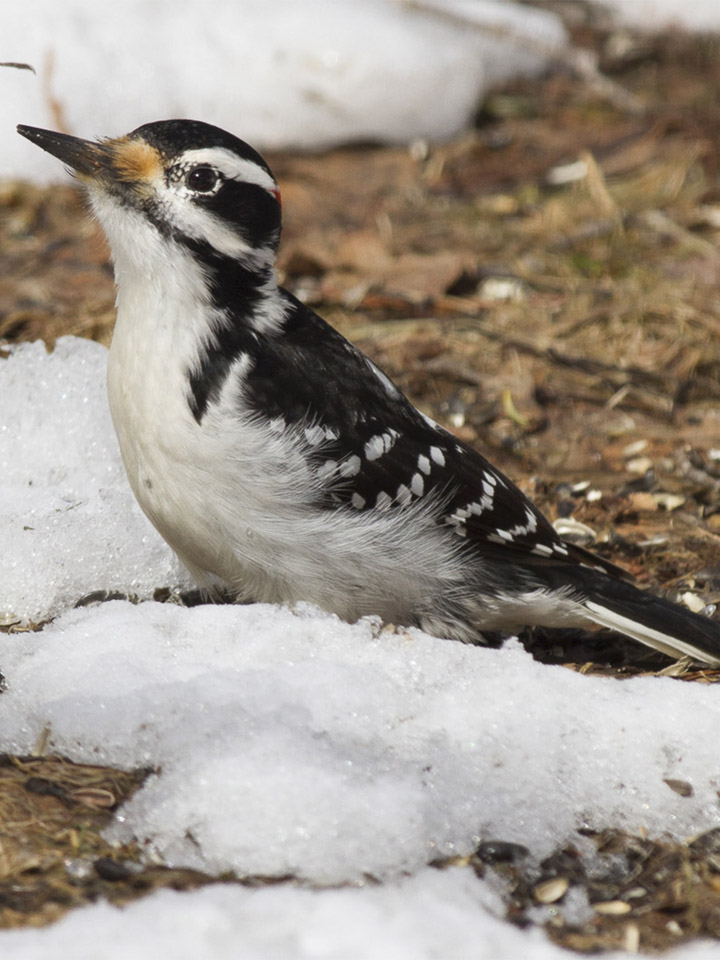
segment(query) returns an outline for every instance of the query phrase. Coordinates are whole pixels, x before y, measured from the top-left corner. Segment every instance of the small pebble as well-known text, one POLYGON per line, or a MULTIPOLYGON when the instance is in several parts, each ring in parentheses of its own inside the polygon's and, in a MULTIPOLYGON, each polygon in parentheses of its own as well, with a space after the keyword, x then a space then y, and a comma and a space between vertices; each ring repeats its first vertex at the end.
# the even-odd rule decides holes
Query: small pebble
POLYGON ((478 292, 481 298, 494 301, 507 301, 518 302, 525 299, 525 291, 523 283, 519 280, 511 277, 491 277, 486 279, 479 285, 478 292))
POLYGON ((520 844, 512 842, 499 840, 491 840, 483 842, 479 845, 476 852, 478 857, 484 862, 489 864, 505 862, 510 863, 527 856, 530 853, 528 848, 520 844))
POLYGON ((569 517, 567 518, 561 517, 554 521, 553 525, 557 533, 562 537, 574 543, 584 546, 591 544, 596 540, 596 532, 589 526, 569 517))
POLYGON ((663 780, 669 788, 682 797, 689 797, 693 796, 693 787, 689 782, 676 779, 668 778, 663 780))
POLYGON ((700 613, 705 608, 705 604, 703 600, 695 594, 689 591, 682 593, 680 598, 685 606, 693 612, 696 613, 700 613))
POLYGON ((626 446, 623 451, 623 456, 627 459, 635 457, 644 451, 648 445, 648 441, 644 439, 641 439, 626 446))
POLYGON ((546 178, 548 184, 555 186, 560 186, 579 181, 585 178, 588 173, 588 165, 583 159, 569 163, 556 166, 549 170, 546 178))
POLYGON ((533 891, 533 895, 538 902, 545 904, 551 904, 561 899, 565 894, 569 887, 569 880, 565 877, 556 877, 538 884, 533 891))
POLYGON ((653 466, 653 461, 648 457, 636 457, 629 460, 626 464, 626 469, 630 472, 640 475, 647 473, 653 466))
POLYGON ((652 494, 652 495, 659 507, 669 512, 677 509, 686 503, 686 498, 680 495, 662 491, 652 494))
POLYGON ((624 901, 617 900, 606 901, 593 904, 593 908, 598 914, 611 916, 614 915, 620 916, 629 913, 632 909, 630 905, 624 901))

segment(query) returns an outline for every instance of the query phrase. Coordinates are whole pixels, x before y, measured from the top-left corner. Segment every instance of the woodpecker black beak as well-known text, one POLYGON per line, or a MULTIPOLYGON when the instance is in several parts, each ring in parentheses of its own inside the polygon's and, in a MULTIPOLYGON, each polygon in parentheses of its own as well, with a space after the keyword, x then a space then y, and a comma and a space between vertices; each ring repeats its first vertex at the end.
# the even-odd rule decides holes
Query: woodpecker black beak
POLYGON ((17 129, 19 133, 66 164, 82 182, 103 188, 112 193, 119 193, 126 198, 136 194, 142 196, 152 192, 153 184, 163 173, 163 159, 158 150, 141 138, 131 134, 125 137, 94 142, 61 133, 18 124, 17 129))
POLYGON ((92 180, 105 179, 112 175, 112 166, 113 152, 104 144, 86 140, 65 134, 24 125, 17 125, 17 132, 66 164, 82 178, 87 178, 92 180))

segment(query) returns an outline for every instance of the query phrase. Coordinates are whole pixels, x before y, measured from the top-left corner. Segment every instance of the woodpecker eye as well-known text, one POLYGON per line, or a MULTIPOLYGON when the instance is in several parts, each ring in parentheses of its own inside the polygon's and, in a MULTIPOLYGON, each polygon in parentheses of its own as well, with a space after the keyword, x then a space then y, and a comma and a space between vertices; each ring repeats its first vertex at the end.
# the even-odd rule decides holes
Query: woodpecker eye
POLYGON ((209 166, 204 165, 196 167, 189 171, 185 179, 185 183, 186 187, 194 192, 203 193, 208 193, 214 191, 217 186, 220 179, 220 175, 216 170, 209 166))

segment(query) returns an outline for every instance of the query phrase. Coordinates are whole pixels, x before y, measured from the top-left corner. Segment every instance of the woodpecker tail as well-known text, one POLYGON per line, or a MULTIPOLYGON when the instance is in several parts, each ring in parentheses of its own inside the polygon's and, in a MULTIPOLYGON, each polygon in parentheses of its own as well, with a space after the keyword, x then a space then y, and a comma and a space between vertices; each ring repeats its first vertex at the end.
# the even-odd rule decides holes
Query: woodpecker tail
POLYGON ((712 666, 720 666, 720 624, 704 616, 696 614, 674 603, 637 588, 630 583, 590 570, 580 568, 583 574, 578 585, 584 596, 582 603, 588 619, 597 624, 628 636, 673 657, 689 656, 695 661, 712 666))

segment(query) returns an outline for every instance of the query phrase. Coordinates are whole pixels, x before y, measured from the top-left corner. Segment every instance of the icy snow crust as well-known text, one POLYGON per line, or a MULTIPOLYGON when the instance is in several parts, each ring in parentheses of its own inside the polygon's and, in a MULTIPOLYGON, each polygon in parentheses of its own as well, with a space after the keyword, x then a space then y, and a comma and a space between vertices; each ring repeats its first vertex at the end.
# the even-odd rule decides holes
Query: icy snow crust
POLYGON ((99 588, 150 597, 156 587, 188 582, 172 553, 138 507, 128 485, 112 427, 105 387, 106 349, 97 343, 67 337, 58 339, 54 352, 48 354, 42 342, 18 345, 7 362, 0 360, 0 543, 3 549, 0 570, 0 622, 19 620, 45 621, 99 588))
MULTIPOLYGON (((257 890, 218 887, 187 894, 159 893, 120 912, 102 903, 74 914, 48 930, 0 933, 3 956, 113 957, 380 957, 556 958, 567 956, 537 933, 520 932, 496 918, 504 912, 491 877, 481 881, 469 870, 434 871, 426 865, 442 855, 469 853, 481 838, 524 843, 538 859, 568 841, 582 845, 578 827, 617 827, 682 837, 720 824, 717 731, 720 727, 720 689, 659 678, 614 681, 538 664, 515 642, 495 651, 438 639, 414 630, 393 632, 371 619, 350 626, 305 605, 291 610, 266 605, 181 607, 172 604, 112 602, 72 610, 74 602, 91 589, 134 589, 146 596, 181 576, 170 555, 133 503, 122 472, 104 395, 105 348, 84 340, 63 337, 52 354, 38 343, 16 347, 0 362, 2 506, 0 590, 8 616, 55 617, 41 632, 0 635, 0 667, 9 687, 0 697, 0 751, 29 752, 49 724, 50 748, 75 760, 156 770, 119 814, 110 834, 118 840, 138 837, 170 862, 241 875, 294 876, 309 888, 284 885, 257 890), (687 780, 694 795, 681 798, 663 780, 687 780), (383 883, 363 887, 369 876, 383 883)), ((680 950, 672 956, 704 957, 703 945, 680 950)))
POLYGON ((46 724, 51 724, 53 749, 78 761, 161 768, 125 807, 112 835, 126 842, 135 836, 151 843, 170 863, 246 875, 291 875, 322 885, 360 882, 366 875, 386 879, 417 870, 434 857, 471 852, 481 836, 516 840, 543 857, 583 825, 684 834, 720 823, 716 792, 720 785, 716 738, 690 737, 690 731, 720 729, 720 699, 716 690, 654 678, 621 683, 610 679, 590 679, 562 668, 537 664, 518 644, 494 651, 440 640, 415 631, 387 634, 372 620, 350 626, 310 608, 295 612, 264 605, 187 608, 149 602, 138 607, 118 600, 93 609, 68 612, 40 633, 14 636, 2 664, 11 688, 0 700, 0 727, 4 749, 28 754, 46 724), (684 799, 662 782, 667 777, 691 782, 695 796, 684 799))

